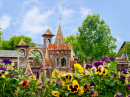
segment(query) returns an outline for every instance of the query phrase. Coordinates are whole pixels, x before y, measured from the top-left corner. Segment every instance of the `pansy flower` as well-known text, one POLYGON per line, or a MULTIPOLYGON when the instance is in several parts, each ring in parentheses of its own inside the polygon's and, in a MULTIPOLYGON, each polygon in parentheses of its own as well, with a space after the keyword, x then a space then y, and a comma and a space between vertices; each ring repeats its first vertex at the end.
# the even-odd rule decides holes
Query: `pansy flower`
POLYGON ((93 68, 93 65, 86 64, 85 70, 86 68, 86 70, 90 68, 93 68))
POLYGON ((0 78, 5 78, 5 75, 9 74, 8 73, 7 69, 5 68, 0 68, 0 78))
POLYGON ((15 74, 11 75, 10 74, 10 78, 14 78, 15 74))
POLYGON ((90 90, 89 93, 90 95, 94 94, 94 90, 90 90))
POLYGON ((89 84, 85 83, 84 86, 84 90, 90 90, 90 88, 89 84))
POLYGON ((22 81, 24 82, 20 85, 24 88, 29 84, 29 81, 22 81))
POLYGON ((109 61, 109 57, 106 56, 102 59, 101 60, 102 62, 106 61, 107 63, 109 61))
POLYGON ((33 74, 29 74, 28 77, 34 80, 36 80, 37 75, 34 73, 33 74))
POLYGON ((123 69, 119 71, 124 73, 122 74, 129 74, 129 72, 127 70, 123 69))
POLYGON ((72 82, 73 77, 72 73, 69 73, 65 75, 65 79, 67 83, 70 82, 72 82))
POLYGON ((115 59, 111 57, 110 58, 110 59, 113 63, 115 60, 115 59))
POLYGON ((58 72, 60 72, 58 70, 54 70, 52 73, 52 77, 55 78, 58 76, 58 72))
POLYGON ((103 62, 97 61, 96 63, 95 61, 93 65, 97 68, 98 68, 98 66, 102 65, 103 67, 103 62))
POLYGON ((121 76, 119 77, 123 80, 125 80, 125 77, 123 76, 121 76))
POLYGON ((104 70, 104 68, 101 64, 100 66, 97 67, 99 68, 95 68, 95 74, 97 74, 102 75, 104 70))
POLYGON ((118 93, 113 96, 115 97, 123 97, 125 96, 121 93, 118 93))
POLYGON ((108 71, 107 68, 104 68, 103 75, 107 75, 108 71))
POLYGON ((84 88, 85 87, 81 86, 80 85, 78 95, 81 96, 84 94, 84 88))
POLYGON ((130 84, 127 84, 126 86, 129 90, 130 88, 130 84))
POLYGON ((79 85, 77 80, 75 80, 72 82, 72 86, 70 85, 68 85, 68 91, 69 89, 71 93, 74 93, 78 92, 79 88, 79 85))
POLYGON ((59 97, 60 94, 59 91, 52 91, 52 95, 56 97, 59 97))
POLYGON ((95 84, 94 83, 90 83, 90 86, 95 86, 95 84))
POLYGON ((4 59, 3 58, 2 63, 8 64, 7 63, 11 64, 13 62, 9 59, 4 59))

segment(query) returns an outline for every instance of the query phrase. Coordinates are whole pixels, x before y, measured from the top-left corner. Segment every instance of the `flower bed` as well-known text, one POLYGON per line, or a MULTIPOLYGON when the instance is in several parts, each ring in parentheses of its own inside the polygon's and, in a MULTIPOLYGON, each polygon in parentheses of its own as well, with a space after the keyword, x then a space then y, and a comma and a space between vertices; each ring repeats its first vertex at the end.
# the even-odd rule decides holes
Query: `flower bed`
POLYGON ((25 75, 21 75, 22 73, 21 68, 19 71, 15 69, 9 72, 6 68, 7 68, 9 64, 10 66, 12 62, 8 60, 6 63, 3 59, 4 64, 5 63, 0 69, 0 94, 4 96, 10 96, 8 97, 19 96, 25 96, 27 97, 32 96, 37 97, 35 96, 48 97, 95 97, 99 96, 100 97, 129 97, 130 91, 129 92, 130 86, 130 82, 128 82, 128 80, 129 74, 127 70, 122 70, 118 71, 115 69, 118 62, 114 62, 114 59, 110 58, 111 60, 110 62, 109 59, 106 55, 101 61, 94 62, 94 64, 92 65, 86 64, 86 66, 85 70, 82 68, 80 64, 74 64, 75 72, 76 73, 70 72, 64 72, 56 70, 55 69, 52 73, 52 78, 48 79, 46 77, 46 81, 44 84, 42 83, 37 79, 35 74, 25 75))

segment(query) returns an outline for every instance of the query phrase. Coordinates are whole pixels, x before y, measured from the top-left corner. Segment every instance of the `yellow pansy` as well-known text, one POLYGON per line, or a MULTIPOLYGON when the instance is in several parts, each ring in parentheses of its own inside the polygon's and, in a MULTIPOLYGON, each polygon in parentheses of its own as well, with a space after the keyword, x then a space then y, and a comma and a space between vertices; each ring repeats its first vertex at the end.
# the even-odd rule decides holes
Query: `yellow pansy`
POLYGON ((104 68, 103 75, 107 75, 108 71, 106 68, 104 68))
POLYGON ((59 97, 60 94, 59 91, 52 91, 52 95, 56 97, 59 97))
POLYGON ((65 79, 67 83, 70 82, 72 82, 73 78, 73 77, 72 73, 69 73, 65 75, 65 79))
POLYGON ((54 70, 52 73, 52 77, 55 78, 56 78, 58 74, 58 70, 54 70))
POLYGON ((79 90, 78 95, 81 96, 83 95, 84 91, 84 87, 82 86, 78 88, 80 89, 79 90))

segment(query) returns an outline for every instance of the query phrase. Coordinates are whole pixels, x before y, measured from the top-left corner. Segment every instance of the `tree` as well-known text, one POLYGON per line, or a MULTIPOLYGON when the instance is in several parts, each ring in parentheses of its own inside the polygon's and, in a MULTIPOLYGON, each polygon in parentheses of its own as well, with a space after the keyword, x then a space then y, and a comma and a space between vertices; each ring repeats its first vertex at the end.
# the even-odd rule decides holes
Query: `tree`
POLYGON ((37 44, 35 43, 34 43, 30 37, 24 36, 19 36, 13 35, 15 36, 11 37, 9 41, 5 40, 2 41, 2 45, 1 49, 4 50, 17 50, 16 45, 18 45, 18 44, 22 38, 26 44, 37 44))
POLYGON ((84 53, 83 53, 81 48, 77 41, 77 35, 75 36, 76 35, 71 35, 65 38, 64 39, 64 40, 66 44, 70 43, 74 52, 77 57, 78 55, 78 62, 83 62, 84 60, 84 53))
POLYGON ((2 48, 1 49, 2 45, 1 46, 3 38, 2 36, 3 32, 2 34, 1 29, 0 27, 0 51, 2 48))
MULTIPOLYGON (((118 57, 121 57, 122 53, 126 54, 127 53, 129 57, 130 55, 130 42, 126 42, 123 48, 119 49, 118 53, 117 54, 118 57)), ((129 59, 130 61, 130 56, 129 59)))
POLYGON ((98 14, 94 14, 92 15, 88 15, 84 21, 83 20, 82 26, 78 28, 79 33, 78 38, 78 42, 82 50, 87 57, 89 57, 88 59, 90 62, 91 63, 95 60, 99 60, 105 56, 107 55, 111 55, 109 54, 114 52, 112 51, 117 48, 116 44, 115 46, 116 38, 112 37, 111 34, 109 27, 105 22, 103 19, 100 19, 100 15, 98 14))

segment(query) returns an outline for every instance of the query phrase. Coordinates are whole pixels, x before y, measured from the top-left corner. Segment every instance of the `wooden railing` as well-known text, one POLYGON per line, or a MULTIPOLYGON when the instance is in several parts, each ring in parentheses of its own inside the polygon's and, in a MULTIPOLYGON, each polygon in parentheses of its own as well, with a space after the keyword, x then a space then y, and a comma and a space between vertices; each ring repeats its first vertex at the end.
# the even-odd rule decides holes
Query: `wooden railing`
POLYGON ((43 45, 41 44, 29 44, 29 47, 39 47, 43 48, 43 45))

